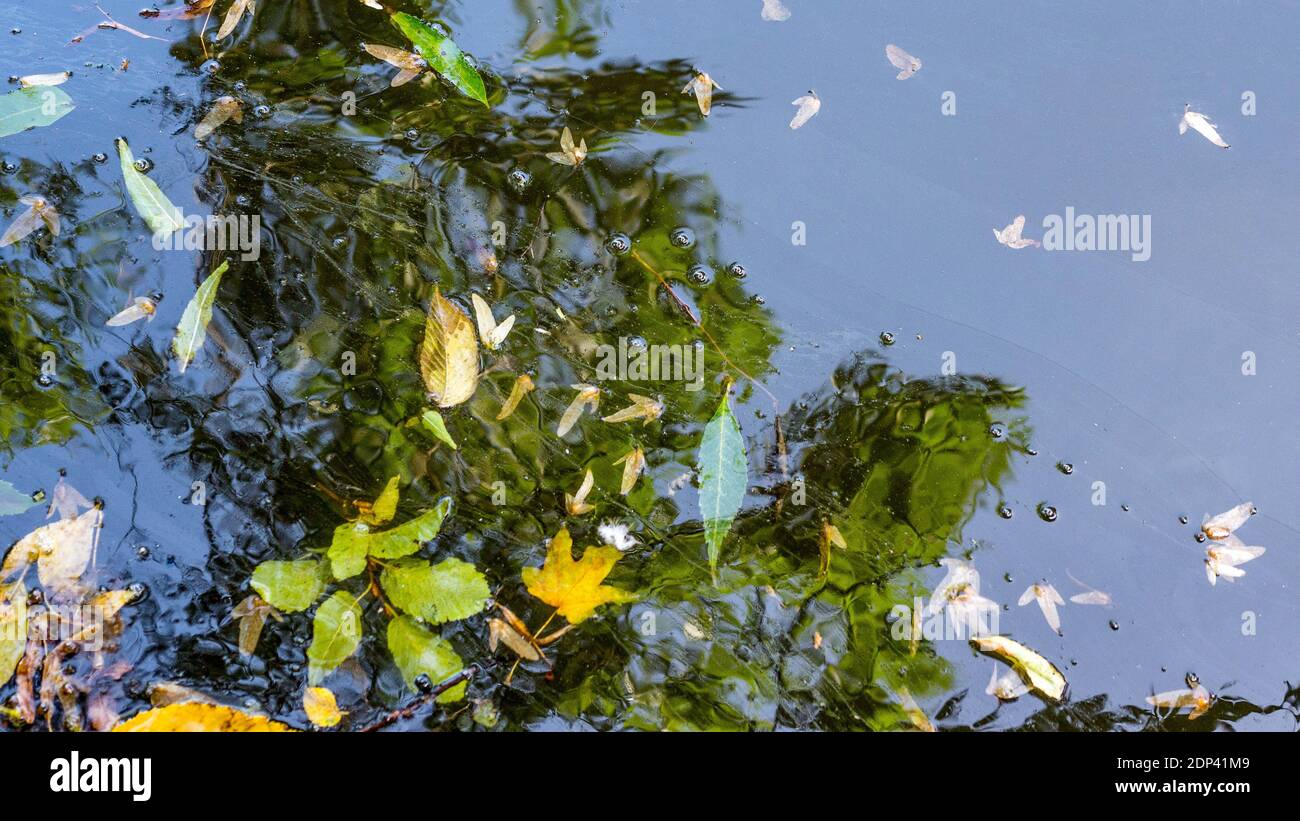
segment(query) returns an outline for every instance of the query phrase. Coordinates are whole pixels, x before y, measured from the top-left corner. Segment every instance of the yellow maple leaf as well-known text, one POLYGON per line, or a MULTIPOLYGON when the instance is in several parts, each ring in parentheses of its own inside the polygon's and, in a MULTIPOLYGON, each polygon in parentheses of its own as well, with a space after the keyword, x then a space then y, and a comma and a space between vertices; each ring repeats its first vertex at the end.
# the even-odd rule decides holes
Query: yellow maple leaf
POLYGON ((325 728, 336 726, 346 713, 338 709, 335 694, 326 687, 309 687, 304 694, 304 709, 309 719, 314 726, 325 728))
POLYGON ((149 710, 119 724, 113 728, 112 732, 293 732, 288 726, 262 716, 252 715, 223 705, 195 702, 185 702, 149 710))
POLYGON ((529 567, 523 569, 522 578, 529 593, 553 607, 571 623, 579 623, 592 615, 597 607, 609 603, 621 603, 635 600, 636 595, 601 583, 622 555, 616 548, 606 546, 586 548, 580 561, 574 561, 572 554, 572 540, 566 528, 562 528, 551 541, 543 568, 529 567))

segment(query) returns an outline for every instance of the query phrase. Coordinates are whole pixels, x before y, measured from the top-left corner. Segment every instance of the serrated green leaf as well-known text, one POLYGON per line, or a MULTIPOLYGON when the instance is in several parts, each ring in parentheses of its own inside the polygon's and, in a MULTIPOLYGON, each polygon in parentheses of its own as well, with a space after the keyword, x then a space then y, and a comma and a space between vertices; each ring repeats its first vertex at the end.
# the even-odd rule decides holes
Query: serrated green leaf
POLYGON ((383 559, 401 558, 417 551, 423 543, 436 537, 451 506, 451 499, 445 496, 434 508, 399 526, 382 531, 375 531, 361 523, 347 523, 336 528, 328 553, 334 577, 339 580, 350 578, 364 570, 367 556, 383 559))
POLYGON ((354 653, 360 641, 362 614, 355 597, 346 591, 337 591, 318 607, 313 622, 313 640, 308 650, 309 666, 308 684, 314 687, 354 653))
POLYGON ((7 684, 25 651, 27 639, 27 591, 24 584, 20 581, 8 586, 0 586, 0 688, 7 684))
POLYGON ((61 89, 50 87, 32 87, 11 92, 0 97, 0 138, 23 132, 31 128, 51 125, 74 109, 75 105, 70 97, 61 89))
POLYGON ((317 560, 308 559, 295 561, 269 561, 258 565, 252 575, 250 586, 262 599, 280 611, 289 612, 300 612, 310 607, 324 591, 326 579, 323 565, 317 560))
POLYGON ((156 238, 164 238, 185 227, 179 208, 173 205, 155 182, 136 168, 134 156, 125 140, 118 137, 116 141, 122 171, 127 192, 137 211, 144 220, 156 238))
POLYGON ((740 508, 746 488, 748 476, 746 454, 739 424, 730 407, 726 394, 704 431, 699 452, 699 471, 701 488, 699 498, 711 571, 716 568, 722 545, 740 508))
POLYGON ((454 450, 457 450, 457 445, 446 427, 445 422, 441 414, 437 411, 429 410, 422 415, 421 420, 426 428, 437 438, 445 443, 454 450))
POLYGON ((228 261, 225 261, 200 284, 194 296, 185 308, 172 344, 172 349, 178 358, 182 374, 193 359, 205 340, 207 327, 211 320, 213 307, 222 276, 228 268, 228 261))
POLYGON ((413 44, 417 53, 427 62, 430 67, 465 95, 482 102, 485 106, 489 105, 485 85, 475 65, 440 27, 429 24, 410 14, 396 13, 391 18, 393 23, 413 44))
POLYGON ((381 575, 381 584, 391 603, 406 613, 435 624, 463 619, 482 611, 486 607, 490 594, 486 578, 473 565, 455 558, 448 558, 435 565, 414 559, 402 560, 386 568, 381 575))
POLYGON ((23 493, 6 481, 0 479, 0 515, 15 515, 26 511, 36 504, 31 495, 23 493))
MULTIPOLYGON (((388 625, 388 642, 389 650, 407 685, 413 687, 416 678, 423 674, 436 684, 463 669, 463 661, 448 641, 426 629, 409 616, 399 616, 388 625)), ((462 683, 438 697, 437 703, 450 703, 465 697, 467 685, 462 683)))

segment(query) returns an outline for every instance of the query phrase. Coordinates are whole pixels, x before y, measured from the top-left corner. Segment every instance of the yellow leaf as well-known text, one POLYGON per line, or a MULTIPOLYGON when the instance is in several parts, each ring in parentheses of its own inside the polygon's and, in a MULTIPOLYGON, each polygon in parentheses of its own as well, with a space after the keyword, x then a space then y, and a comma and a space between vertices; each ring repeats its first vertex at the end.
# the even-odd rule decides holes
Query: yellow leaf
POLYGON ((618 423, 642 418, 644 424, 648 424, 662 415, 664 408, 663 403, 651 398, 635 394, 629 394, 629 398, 633 401, 632 405, 608 416, 603 417, 602 421, 609 423, 618 423))
POLYGON ((358 520, 368 525, 382 525, 391 520, 395 514, 399 498, 400 475, 391 477, 384 489, 373 504, 361 500, 354 503, 360 512, 358 520))
POLYGON ((507 399, 496 417, 496 421, 503 421, 513 413, 525 395, 536 388, 529 374, 521 374, 517 378, 507 399))
POLYGON ((571 623, 578 623, 592 615, 596 608, 604 604, 627 602, 636 599, 635 595, 602 583, 622 554, 614 547, 589 547, 584 553, 581 560, 575 562, 572 557, 572 541, 567 529, 562 528, 551 541, 543 568, 529 567, 523 569, 522 578, 527 589, 534 596, 553 607, 571 623))
POLYGON ((499 644, 503 644, 523 659, 529 661, 537 661, 542 659, 542 652, 514 627, 504 620, 497 618, 492 618, 489 623, 489 651, 495 652, 499 644))
POLYGON ((339 710, 334 693, 327 688, 318 686, 308 688, 304 695, 304 709, 309 719, 314 726, 325 728, 336 726, 347 713, 339 710))
POLYGON ((594 510, 593 506, 586 503, 586 498, 593 486, 595 480, 589 468, 576 494, 572 495, 565 493, 566 510, 570 516, 578 516, 594 510))
POLYGON ((824 576, 828 573, 830 564, 832 546, 837 546, 843 549, 847 549, 847 543, 837 527, 828 522, 823 522, 820 544, 820 575, 824 576))
POLYGON ((635 448, 613 463, 615 464, 624 463, 624 468, 622 476, 620 493, 625 496, 632 490, 645 466, 645 457, 641 448, 635 448))
POLYGON ((445 298, 435 287, 420 355, 420 364, 426 388, 440 407, 449 407, 463 403, 473 395, 479 378, 478 361, 478 347, 473 324, 461 309, 445 298))
POLYGON ((112 732, 293 732, 288 726, 261 716, 252 715, 226 706, 196 702, 185 702, 149 710, 115 726, 112 732))
POLYGON ((1052 663, 1031 649, 1007 637, 998 635, 976 636, 971 641, 980 651, 994 655, 1012 666, 1035 692, 1050 700, 1059 702, 1063 698, 1068 682, 1052 663))
POLYGON ((599 388, 585 384, 570 386, 579 392, 564 412, 557 428, 557 436, 562 437, 567 434, 580 417, 585 407, 589 407, 593 412, 598 408, 600 395, 599 388))
POLYGON ((20 540, 11 549, 0 571, 0 581, 21 576, 33 560, 38 563, 40 580, 48 595, 59 599, 78 592, 76 583, 88 566, 94 553, 102 520, 102 511, 93 507, 79 516, 64 519, 36 529, 20 540))

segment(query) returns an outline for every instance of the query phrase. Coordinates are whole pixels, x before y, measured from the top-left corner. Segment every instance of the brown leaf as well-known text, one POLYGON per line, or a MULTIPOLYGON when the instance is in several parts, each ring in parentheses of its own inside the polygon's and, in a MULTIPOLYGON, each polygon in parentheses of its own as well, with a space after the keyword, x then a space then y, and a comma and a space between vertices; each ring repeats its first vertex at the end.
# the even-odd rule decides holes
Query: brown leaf
POLYGON ((518 405, 526 394, 532 391, 536 388, 529 374, 520 374, 513 385, 509 395, 496 417, 496 421, 503 421, 513 414, 518 405))
POLYGON ((635 448, 613 463, 615 464, 624 463, 620 492, 622 496, 626 495, 632 490, 645 466, 645 457, 641 448, 635 448))

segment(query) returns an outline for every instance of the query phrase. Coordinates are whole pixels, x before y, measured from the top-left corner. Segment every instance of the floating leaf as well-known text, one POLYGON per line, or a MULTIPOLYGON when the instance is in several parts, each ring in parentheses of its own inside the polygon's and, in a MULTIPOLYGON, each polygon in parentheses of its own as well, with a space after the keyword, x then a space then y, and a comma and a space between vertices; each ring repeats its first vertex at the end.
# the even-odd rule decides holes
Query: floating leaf
POLYGON ((436 287, 427 320, 424 338, 420 353, 420 365, 426 388, 440 407, 449 407, 462 403, 470 398, 476 389, 479 376, 477 343, 472 323, 459 307, 442 296, 436 287))
POLYGON ((580 417, 585 407, 595 412, 598 408, 600 396, 599 388, 586 384, 578 384, 571 387, 579 392, 564 412, 557 427, 557 436, 562 437, 570 430, 580 417))
POLYGON ((155 182, 136 168, 134 157, 125 139, 118 138, 116 141, 126 189, 136 209, 156 238, 163 239, 184 228, 184 222, 180 209, 173 205, 155 182))
POLYGON ((740 508, 746 488, 748 476, 745 448, 739 424, 730 407, 726 391, 714 415, 705 427, 699 452, 700 503, 711 570, 716 568, 722 545, 740 508))
MULTIPOLYGON (((78 592, 77 582, 88 567, 95 552, 102 523, 102 511, 93 508, 74 518, 64 519, 37 529, 18 542, 11 551, 20 554, 36 554, 40 580, 48 595, 55 598, 70 597, 78 592)), ((9 562, 7 558, 4 569, 9 570, 9 562)))
POLYGON ((373 532, 363 524, 347 523, 336 528, 328 554, 335 579, 342 580, 354 576, 364 570, 367 556, 383 559, 399 558, 416 552, 422 544, 434 538, 440 530, 442 522, 450 510, 452 500, 446 496, 434 508, 403 524, 385 531, 373 532))
POLYGON ((7 684, 25 651, 28 633, 27 592, 25 585, 20 581, 8 586, 0 586, 0 688, 7 684))
POLYGON ((109 319, 105 324, 111 327, 125 326, 141 319, 145 319, 152 322, 156 315, 157 307, 155 301, 147 297, 136 297, 127 303, 126 308, 109 319))
POLYGON ((432 624, 438 624, 467 618, 482 611, 491 597, 485 576, 472 565, 455 558, 448 558, 435 565, 413 559, 399 561, 386 567, 381 575, 381 584, 391 603, 399 609, 432 624))
POLYGON ((386 523, 394 517, 400 496, 400 476, 395 475, 389 479, 384 489, 374 502, 357 501, 355 504, 360 513, 358 520, 368 525, 381 525, 386 523))
POLYGON ((254 594, 245 598, 232 609, 231 617, 239 621, 239 649, 242 656, 250 656, 254 653, 267 618, 272 617, 282 621, 280 614, 268 603, 259 596, 254 594))
POLYGON ((361 624, 362 614, 356 598, 346 591, 337 591, 318 606, 313 622, 313 639, 307 653, 309 660, 308 683, 313 686, 317 684, 355 652, 361 637, 361 624))
POLYGON ((698 71, 682 90, 682 93, 692 93, 696 98, 699 109, 704 117, 708 117, 711 110, 713 89, 724 90, 706 73, 698 71))
POLYGON ((496 350, 507 337, 515 322, 515 315, 512 314, 499 324, 495 320, 490 307, 477 293, 471 293, 471 301, 473 305, 480 336, 485 347, 491 350, 496 350))
POLYGON ((1195 688, 1163 692, 1147 697, 1146 701, 1154 707, 1179 711, 1183 709, 1190 709, 1188 720, 1194 720, 1208 711, 1212 702, 1212 696, 1204 686, 1198 684, 1195 688))
POLYGON ((602 421, 609 423, 619 423, 639 419, 643 420, 643 425, 647 425, 661 416, 664 410, 664 404, 660 401, 641 395, 631 393, 627 394, 634 404, 613 414, 603 417, 602 421))
POLYGON ((183 373, 188 365, 192 361, 205 340, 207 327, 211 320, 213 308, 222 276, 228 268, 228 260, 224 262, 200 284, 194 296, 187 305, 184 311, 172 343, 172 349, 180 363, 180 372, 183 373))
POLYGON ((226 37, 234 30, 246 12, 251 16, 255 11, 255 5, 254 0, 234 0, 226 14, 216 36, 218 40, 226 37))
MULTIPOLYGON (((389 623, 387 635, 389 650, 407 685, 414 688, 417 677, 425 675, 435 684, 460 671, 464 663, 448 641, 426 629, 409 616, 400 616, 389 623)), ((462 682, 436 698, 438 703, 450 703, 464 698, 468 686, 462 682)))
POLYGON ((565 497, 566 512, 571 516, 579 516, 594 510, 593 506, 586 502, 586 498, 594 484, 594 478, 591 470, 587 469, 583 481, 575 494, 571 495, 566 492, 565 497))
POLYGON ((222 705, 191 701, 152 709, 136 716, 114 727, 112 732, 293 732, 288 726, 261 716, 253 715, 222 705))
POLYGON ((219 98, 214 102, 213 106, 196 127, 194 133, 195 140, 203 140, 227 121, 232 119, 237 123, 243 123, 243 111, 241 102, 234 97, 226 95, 219 98))
POLYGON ((67 71, 60 72, 30 75, 19 77, 18 81, 21 88, 48 87, 60 85, 66 82, 71 76, 71 72, 67 71))
POLYGON ((601 583, 622 555, 615 547, 587 547, 580 561, 574 561, 572 554, 572 541, 567 529, 562 528, 550 542, 544 564, 541 568, 525 566, 521 575, 527 589, 535 597, 552 606, 571 623, 576 624, 591 616, 597 607, 609 603, 620 603, 635 600, 636 595, 601 583))
POLYGON ((326 687, 308 687, 304 694, 304 710, 310 722, 317 727, 327 728, 338 725, 346 713, 339 710, 335 694, 326 687))
POLYGON ((1063 676, 1052 663, 1031 649, 1007 637, 998 635, 972 637, 971 641, 980 651, 994 655, 1012 666, 1036 693, 1051 701, 1060 702, 1064 696, 1067 684, 1063 676))
POLYGON ((46 516, 47 520, 57 511, 61 519, 69 519, 77 517, 83 509, 89 509, 93 504, 61 475, 51 494, 46 516))
POLYGON ((445 422, 441 414, 436 411, 431 410, 425 412, 420 419, 424 425, 435 437, 449 446, 454 450, 457 450, 457 445, 447 429, 445 422))
POLYGON ((819 547, 820 555, 820 562, 819 575, 824 576, 828 573, 831 559, 831 548, 835 546, 847 550, 847 543, 838 528, 829 522, 823 522, 819 547))
POLYGON ((30 495, 17 490, 13 485, 6 481, 0 479, 0 515, 15 515, 26 511, 36 504, 30 495))
POLYGON ((249 586, 266 602, 275 608, 284 612, 300 612, 310 607, 324 591, 326 580, 323 564, 313 558, 294 561, 269 561, 258 564, 253 573, 249 586))
POLYGON ((362 43, 362 48, 371 55, 400 69, 398 74, 393 77, 390 83, 390 87, 398 87, 419 76, 422 71, 428 68, 428 63, 420 56, 400 49, 381 45, 362 43))
POLYGON ((1053 585, 1043 582, 1028 586, 1018 601, 1018 606, 1024 606, 1032 601, 1036 601, 1049 627, 1056 633, 1061 634, 1059 615, 1057 611, 1057 606, 1064 606, 1065 602, 1053 585))
POLYGON ((1236 530, 1242 526, 1255 512, 1255 508, 1252 502, 1247 501, 1213 517, 1206 516, 1202 525, 1202 532, 1209 538, 1215 540, 1225 540, 1236 530))
POLYGON ((578 166, 584 161, 588 153, 584 137, 576 147, 570 129, 566 126, 563 130, 560 140, 560 151, 546 153, 547 158, 557 163, 572 166, 578 166))
POLYGON ((886 49, 886 55, 891 64, 901 70, 895 79, 906 80, 920 70, 922 64, 920 60, 893 44, 887 44, 886 49))
POLYGON ((808 95, 802 96, 791 102, 799 108, 788 126, 793 130, 799 128, 819 112, 821 104, 820 98, 811 90, 808 95))
POLYGON ((0 138, 23 132, 31 128, 51 125, 73 110, 75 106, 72 100, 62 89, 46 87, 22 89, 0 96, 0 138))
POLYGON ((19 215, 0 237, 0 247, 5 247, 19 241, 35 231, 43 223, 53 236, 59 236, 61 229, 60 215, 44 198, 37 196, 23 196, 19 202, 28 206, 28 210, 19 215))
POLYGON ((620 491, 621 495, 627 495, 634 487, 645 466, 645 457, 642 448, 635 448, 613 463, 615 464, 624 464, 624 469, 622 475, 620 491))
POLYGON ((513 414, 518 405, 526 394, 534 390, 535 386, 529 374, 520 374, 513 385, 509 395, 496 417, 496 421, 503 421, 513 414))
POLYGON ((399 13, 392 15, 392 22, 411 42, 430 67, 464 94, 489 106, 484 82, 475 65, 440 27, 433 26, 409 14, 399 13))
POLYGON ((489 621, 489 650, 494 653, 500 644, 504 645, 525 661, 538 661, 543 659, 543 654, 540 648, 530 642, 529 638, 505 620, 498 618, 494 618, 489 621))

